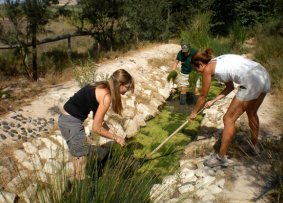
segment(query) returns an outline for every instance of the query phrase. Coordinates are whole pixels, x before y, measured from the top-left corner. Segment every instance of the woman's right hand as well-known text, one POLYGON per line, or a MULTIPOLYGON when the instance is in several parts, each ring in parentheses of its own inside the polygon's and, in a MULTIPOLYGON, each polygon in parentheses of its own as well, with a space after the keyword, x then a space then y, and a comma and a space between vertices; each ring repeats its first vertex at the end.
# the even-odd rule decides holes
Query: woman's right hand
POLYGON ((119 144, 122 146, 126 145, 125 144, 125 139, 124 138, 119 136, 115 136, 115 139, 114 140, 119 144))
POLYGON ((206 102, 204 106, 205 110, 207 108, 210 108, 214 103, 214 101, 212 100, 207 102, 206 102))

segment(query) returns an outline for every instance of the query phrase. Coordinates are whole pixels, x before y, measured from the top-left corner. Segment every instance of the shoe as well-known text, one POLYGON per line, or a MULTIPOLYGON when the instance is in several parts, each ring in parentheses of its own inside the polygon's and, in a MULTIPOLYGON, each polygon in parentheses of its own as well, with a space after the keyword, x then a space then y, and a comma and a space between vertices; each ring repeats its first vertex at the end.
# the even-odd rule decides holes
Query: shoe
POLYGON ((229 164, 228 165, 228 160, 226 156, 222 157, 224 158, 219 157, 219 155, 215 153, 216 154, 212 154, 209 159, 208 159, 204 161, 204 165, 212 168, 215 167, 219 166, 223 167, 227 167, 229 164))
POLYGON ((186 100, 187 98, 186 94, 180 94, 180 105, 185 105, 186 104, 186 100))
POLYGON ((244 152, 250 155, 257 156, 261 154, 261 150, 257 144, 256 145, 250 144, 246 145, 245 144, 242 148, 244 152))

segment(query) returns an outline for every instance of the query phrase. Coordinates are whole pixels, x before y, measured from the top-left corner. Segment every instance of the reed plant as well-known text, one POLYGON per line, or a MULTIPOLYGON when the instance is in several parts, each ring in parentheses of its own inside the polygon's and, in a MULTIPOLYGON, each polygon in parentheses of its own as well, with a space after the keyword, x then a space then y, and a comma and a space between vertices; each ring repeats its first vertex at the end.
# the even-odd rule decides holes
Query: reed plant
POLYGON ((182 31, 180 35, 181 39, 187 41, 191 46, 191 47, 196 49, 200 51, 202 51, 209 47, 213 49, 216 56, 222 54, 230 52, 231 48, 231 41, 226 38, 212 36, 211 32, 210 31, 210 19, 211 15, 210 11, 205 13, 199 13, 195 15, 192 19, 190 26, 185 30, 182 31))

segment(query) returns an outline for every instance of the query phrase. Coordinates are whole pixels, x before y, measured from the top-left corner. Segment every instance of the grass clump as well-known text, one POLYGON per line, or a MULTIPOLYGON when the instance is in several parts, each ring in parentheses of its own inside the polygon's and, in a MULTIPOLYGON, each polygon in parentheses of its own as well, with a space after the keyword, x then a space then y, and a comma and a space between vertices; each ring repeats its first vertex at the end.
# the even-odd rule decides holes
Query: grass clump
MULTIPOLYGON (((141 159, 151 152, 164 140, 179 127, 182 123, 186 121, 187 117, 187 113, 171 113, 166 106, 165 109, 156 117, 152 120, 148 122, 146 127, 141 129, 140 131, 130 143, 133 142, 132 146, 133 150, 134 157, 141 159)), ((179 164, 179 159, 182 152, 186 145, 192 140, 191 135, 195 134, 199 126, 199 120, 191 123, 180 132, 179 132, 174 136, 165 144, 151 157, 149 161, 145 163, 139 171, 143 172, 147 171, 151 171, 151 173, 159 174, 160 177, 164 176, 171 173, 178 168, 179 164)))

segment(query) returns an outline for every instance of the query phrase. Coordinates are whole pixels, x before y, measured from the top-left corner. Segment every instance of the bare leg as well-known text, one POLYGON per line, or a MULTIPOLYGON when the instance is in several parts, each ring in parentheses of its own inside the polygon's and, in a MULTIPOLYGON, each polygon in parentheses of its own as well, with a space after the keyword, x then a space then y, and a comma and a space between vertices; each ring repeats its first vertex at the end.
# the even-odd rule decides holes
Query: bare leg
POLYGON ((264 93, 262 93, 258 98, 249 102, 246 112, 248 117, 249 124, 251 135, 251 140, 254 145, 257 143, 259 131, 259 119, 257 113, 258 110, 264 99, 266 94, 264 93))
POLYGON ((181 87, 180 90, 181 95, 182 94, 186 94, 188 90, 188 88, 186 87, 181 87))
POLYGON ((224 125, 224 129, 222 134, 221 145, 219 152, 219 156, 222 157, 227 154, 228 148, 235 134, 235 123, 238 118, 245 112, 248 102, 246 101, 241 101, 234 97, 228 109, 223 118, 224 125))
POLYGON ((81 180, 85 179, 85 175, 86 163, 86 157, 84 156, 80 156, 82 157, 73 157, 73 161, 75 173, 75 179, 80 180, 81 180))

